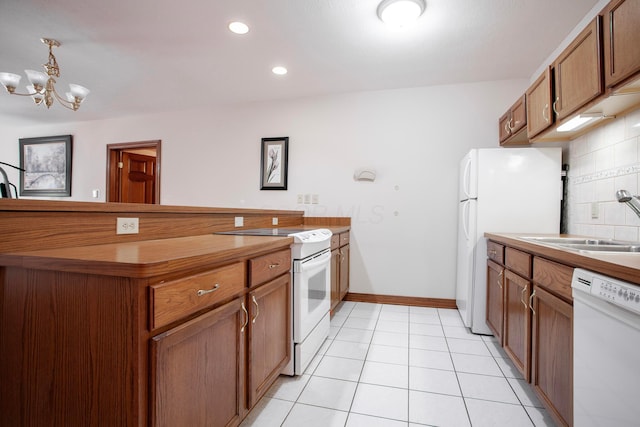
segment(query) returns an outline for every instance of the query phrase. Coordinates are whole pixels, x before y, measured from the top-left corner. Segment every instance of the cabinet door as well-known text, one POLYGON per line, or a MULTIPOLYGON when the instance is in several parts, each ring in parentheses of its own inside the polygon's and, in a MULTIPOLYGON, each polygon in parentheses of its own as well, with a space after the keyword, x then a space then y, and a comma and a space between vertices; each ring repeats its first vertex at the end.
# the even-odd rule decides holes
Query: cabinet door
POLYGON ((234 300, 155 337, 151 341, 151 394, 150 399, 152 426, 195 426, 220 427, 238 424, 246 411, 244 397, 245 359, 244 355, 245 343, 244 326, 248 320, 244 306, 244 297, 234 300))
POLYGON ((511 108, 511 120, 509 126, 510 131, 514 134, 518 132, 526 126, 526 96, 522 95, 511 108))
POLYGON ((349 276, 350 254, 350 245, 346 245, 340 248, 339 282, 340 286, 340 301, 344 298, 348 292, 349 288, 349 276))
POLYGON ((545 404, 558 425, 569 426, 573 424, 573 379, 572 375, 573 365, 572 306, 536 285, 533 296, 532 314, 533 331, 532 336, 532 373, 531 382, 538 395, 545 404))
POLYGON ((553 117, 550 110, 551 104, 551 78, 550 69, 547 69, 530 87, 526 93, 527 134, 530 139, 535 137, 543 131, 550 127, 553 122, 553 117))
POLYGON ((557 59, 554 63, 555 89, 555 99, 553 103, 553 109, 559 120, 568 116, 602 93, 602 62, 600 53, 601 37, 601 19, 598 15, 577 37, 557 59))
POLYGON ((509 270, 505 270, 504 280, 505 306, 504 335, 503 339, 505 351, 526 380, 529 381, 530 375, 530 317, 528 301, 531 285, 530 281, 522 278, 509 270))
POLYGON ((503 339, 504 300, 503 285, 504 268, 494 262, 489 260, 487 263, 487 305, 486 320, 489 327, 493 332, 495 337, 502 346, 503 339))
POLYGON ((331 251, 331 311, 335 308, 341 300, 340 295, 339 269, 340 263, 340 251, 337 249, 331 251))
POLYGON ((603 12, 603 30, 604 48, 605 82, 607 87, 612 87, 639 72, 640 68, 640 24, 640 3, 636 0, 613 0, 603 12))
POLYGON ((509 125, 511 118, 511 109, 504 114, 504 115, 499 118, 499 140, 500 144, 504 143, 511 135, 511 131, 509 125))
POLYGON ((277 377, 291 358, 291 288, 290 275, 286 274, 259 287, 248 295, 250 321, 249 325, 248 386, 249 408, 253 407, 277 377))

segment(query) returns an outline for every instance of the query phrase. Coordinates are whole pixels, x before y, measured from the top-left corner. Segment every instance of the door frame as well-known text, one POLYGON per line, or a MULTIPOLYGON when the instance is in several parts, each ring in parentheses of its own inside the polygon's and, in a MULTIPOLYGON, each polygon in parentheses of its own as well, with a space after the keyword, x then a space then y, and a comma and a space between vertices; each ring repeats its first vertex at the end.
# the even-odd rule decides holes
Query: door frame
POLYGON ((118 175, 118 154, 123 151, 131 149, 150 148, 155 148, 156 154, 156 165, 154 173, 155 185, 154 183, 155 200, 155 204, 160 204, 160 188, 161 140, 151 140, 135 142, 107 144, 106 191, 106 202, 117 199, 117 194, 119 187, 117 183, 118 175))

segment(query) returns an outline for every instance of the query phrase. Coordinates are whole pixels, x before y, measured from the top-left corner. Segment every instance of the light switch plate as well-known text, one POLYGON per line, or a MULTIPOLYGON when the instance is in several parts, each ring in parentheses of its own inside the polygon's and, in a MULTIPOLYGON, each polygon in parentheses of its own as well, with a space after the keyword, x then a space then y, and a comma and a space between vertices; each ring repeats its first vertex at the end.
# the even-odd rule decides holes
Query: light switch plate
POLYGON ((598 219, 599 217, 599 204, 596 202, 592 202, 591 205, 591 218, 594 219, 598 219))

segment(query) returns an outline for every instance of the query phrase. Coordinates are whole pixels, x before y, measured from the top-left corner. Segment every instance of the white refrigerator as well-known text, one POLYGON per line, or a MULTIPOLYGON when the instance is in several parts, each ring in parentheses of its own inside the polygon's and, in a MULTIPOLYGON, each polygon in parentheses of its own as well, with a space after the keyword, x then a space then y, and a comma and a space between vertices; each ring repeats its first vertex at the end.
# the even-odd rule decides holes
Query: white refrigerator
POLYGON ((560 213, 562 194, 561 165, 561 148, 493 148, 471 150, 460 162, 459 188, 456 303, 464 323, 474 333, 492 335, 486 323, 486 287, 487 261, 485 232, 526 233, 558 233, 560 228, 560 213))

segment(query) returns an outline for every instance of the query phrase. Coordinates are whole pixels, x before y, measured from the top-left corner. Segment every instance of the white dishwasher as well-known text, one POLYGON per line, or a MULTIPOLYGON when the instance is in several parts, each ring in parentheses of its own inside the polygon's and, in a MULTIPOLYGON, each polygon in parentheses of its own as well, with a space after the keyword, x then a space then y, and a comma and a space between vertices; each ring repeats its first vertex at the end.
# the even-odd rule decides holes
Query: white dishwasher
POLYGON ((572 282, 573 293, 574 385, 574 426, 579 427, 605 426, 610 427, 640 426, 639 404, 640 390, 640 286, 608 277, 582 269, 575 269, 572 282))

